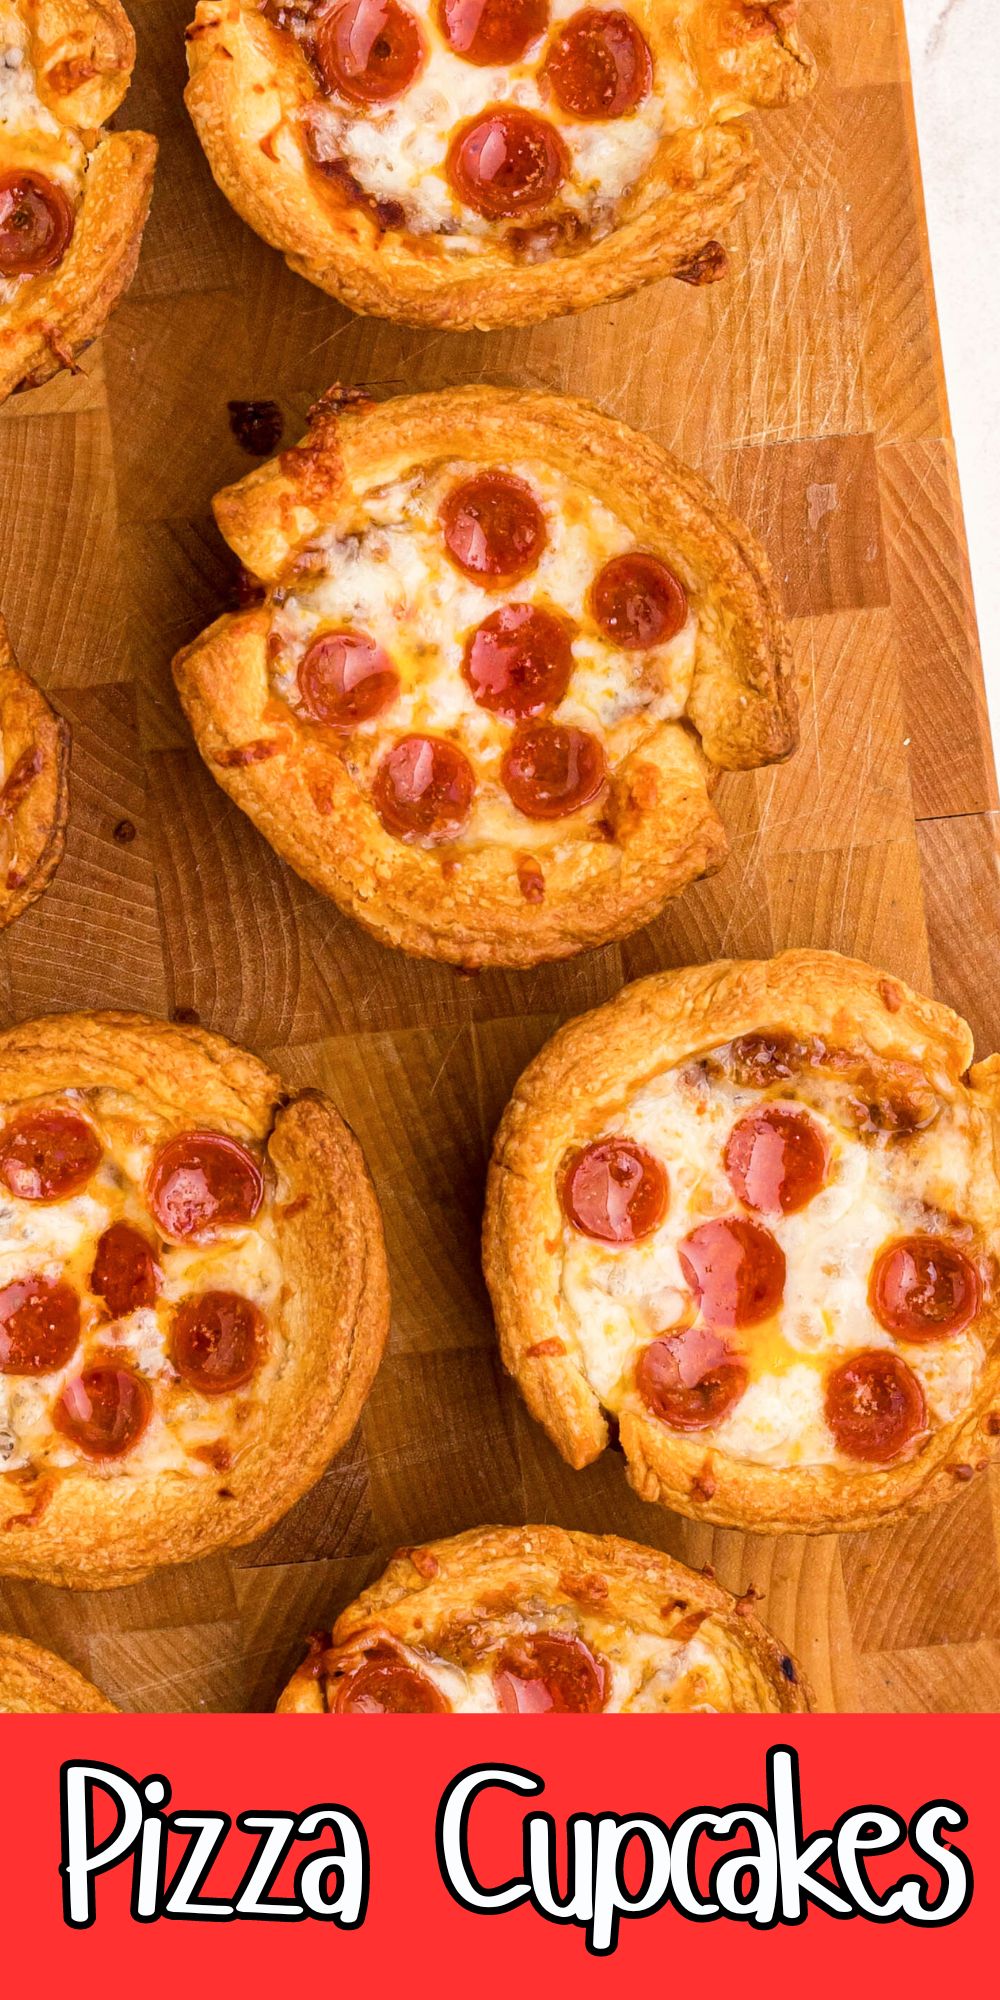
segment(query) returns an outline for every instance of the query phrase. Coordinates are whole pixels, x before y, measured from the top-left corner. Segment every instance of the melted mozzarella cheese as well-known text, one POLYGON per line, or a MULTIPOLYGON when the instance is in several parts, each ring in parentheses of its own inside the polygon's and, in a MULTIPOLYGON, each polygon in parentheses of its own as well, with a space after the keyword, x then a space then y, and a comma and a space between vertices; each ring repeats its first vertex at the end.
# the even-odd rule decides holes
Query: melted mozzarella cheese
MULTIPOLYGON (((871 1312, 868 1295, 871 1266, 880 1246, 896 1237, 926 1230, 928 1210, 975 1217, 974 1146, 947 1106, 926 1133, 911 1135, 902 1146, 888 1137, 864 1143, 810 1103, 808 1112, 823 1131, 830 1156, 824 1189, 795 1214, 759 1216, 785 1253, 783 1305, 772 1321, 725 1336, 748 1368, 748 1389, 726 1418, 705 1437, 734 1458, 776 1465, 819 1464, 841 1460, 823 1410, 828 1369, 855 1351, 896 1345, 871 1312)), ((638 1354, 656 1335, 684 1325, 691 1298, 677 1250, 687 1233, 714 1216, 743 1213, 725 1172, 722 1152, 738 1117, 763 1100, 760 1092, 684 1067, 666 1072, 642 1089, 603 1130, 630 1137, 666 1163, 671 1188, 666 1221, 646 1241, 610 1247, 563 1226, 561 1294, 589 1382, 608 1410, 642 1409, 633 1381, 638 1354)), ((906 1345, 905 1360, 923 1385, 932 1424, 949 1423, 969 1405, 984 1364, 983 1345, 972 1327, 943 1341, 906 1345)))
MULTIPOLYGON (((611 768, 655 725, 683 715, 694 671, 698 621, 692 611, 677 637, 638 656, 617 648, 588 626, 587 593, 604 563, 635 546, 633 535, 612 511, 545 467, 508 466, 540 499, 548 541, 534 572, 519 584, 488 591, 453 567, 445 552, 438 512, 444 495, 478 468, 453 461, 430 477, 401 481, 367 496, 363 531, 322 545, 323 571, 299 584, 274 611, 273 632, 281 648, 273 672, 275 690, 294 708, 300 708, 296 676, 301 657, 316 634, 339 626, 361 629, 385 648, 401 678, 401 693, 390 709, 356 728, 344 757, 347 767, 364 788, 388 741, 410 732, 453 735, 476 766, 477 789, 469 822, 457 845, 491 843, 524 846, 530 824, 516 811, 500 785, 500 765, 511 739, 511 724, 478 705, 461 672, 465 641, 483 620, 505 603, 532 603, 566 615, 574 624, 572 681, 552 720, 581 727, 603 739, 611 768)), ((530 821, 531 848, 551 848, 567 841, 573 821, 530 821)))
MULTIPOLYGON (((87 1366, 93 1353, 123 1352, 155 1392, 152 1420, 132 1451, 113 1465, 118 1476, 145 1477, 167 1470, 207 1476, 213 1467, 197 1454, 223 1441, 237 1454, 253 1428, 246 1417, 262 1405, 285 1356, 273 1313, 281 1295, 282 1269, 275 1243, 272 1206, 266 1201, 251 1225, 224 1228, 206 1244, 167 1243, 160 1238, 142 1193, 158 1139, 137 1136, 143 1128, 142 1114, 118 1093, 104 1092, 98 1106, 71 1092, 60 1102, 76 1102, 101 1137, 105 1156, 85 1192, 54 1203, 23 1201, 6 1193, 0 1205, 0 1288, 30 1274, 66 1280, 79 1295, 82 1339, 66 1365, 41 1378, 0 1375, 0 1471, 49 1470, 87 1465, 70 1442, 52 1428, 51 1412, 65 1386, 87 1366), (181 1383, 169 1358, 170 1324, 178 1302, 210 1290, 233 1290, 257 1305, 268 1326, 265 1358, 245 1391, 209 1398, 181 1383), (88 1290, 98 1238, 115 1221, 127 1221, 154 1244, 163 1280, 157 1303, 109 1322, 106 1307, 88 1290)), ((0 1108, 0 1125, 17 1106, 0 1108)))
MULTIPOLYGON (((342 161, 371 202, 401 205, 411 233, 436 233, 450 255, 481 249, 483 237, 497 234, 498 224, 477 214, 457 197, 449 182, 445 163, 455 127, 497 105, 512 105, 541 113, 557 127, 570 158, 570 170, 557 198, 560 211, 579 219, 596 238, 613 228, 618 206, 651 167, 664 136, 698 119, 702 103, 696 74, 677 48, 672 61, 656 65, 652 89, 632 114, 610 121, 578 121, 565 115, 542 85, 538 74, 547 41, 541 37, 518 63, 480 68, 452 52, 440 32, 430 0, 422 0, 411 8, 420 18, 427 54, 419 75, 399 99, 358 110, 324 100, 309 107, 313 152, 321 159, 342 161)), ((555 0, 550 15, 552 30, 578 11, 577 0, 555 0)))

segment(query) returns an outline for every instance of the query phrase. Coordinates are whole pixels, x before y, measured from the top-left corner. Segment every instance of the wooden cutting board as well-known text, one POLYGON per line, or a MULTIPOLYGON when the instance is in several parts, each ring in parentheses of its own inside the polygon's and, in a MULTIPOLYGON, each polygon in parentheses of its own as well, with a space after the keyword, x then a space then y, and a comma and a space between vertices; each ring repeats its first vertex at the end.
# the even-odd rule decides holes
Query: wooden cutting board
POLYGON ((53 1645, 128 1709, 270 1708, 306 1634, 375 1576, 394 1547, 489 1521, 618 1530, 764 1593, 762 1615, 804 1663, 824 1708, 980 1710, 1000 1707, 1000 1477, 963 1487, 951 1507, 897 1529, 843 1539, 765 1539, 691 1525, 632 1496, 615 1454, 581 1475, 565 1467, 500 1373, 478 1259, 478 1230, 489 1138, 520 1069, 557 1024, 653 968, 814 943, 868 956, 968 1014, 982 1055, 1000 1045, 996 791, 928 261, 904 38, 894 0, 804 0, 804 22, 824 75, 812 102, 758 121, 765 175, 731 230, 732 279, 700 292, 671 282, 579 319, 491 335, 420 333, 355 319, 294 275, 239 222, 214 188, 183 109, 184 31, 193 0, 130 0, 141 48, 126 120, 160 135, 161 170, 137 282, 82 370, 0 411, 0 597, 17 650, 74 726, 72 822, 67 856, 46 898, 0 940, 0 1005, 5 1021, 63 1008, 133 1007, 201 1022, 261 1052, 293 1082, 326 1088, 362 1139, 383 1201, 395 1294, 392 1343, 357 1436, 313 1492, 257 1546, 106 1595, 0 1585, 0 1624, 53 1645), (733 837, 729 864, 625 945, 534 973, 465 977, 381 949, 295 878, 226 799, 196 755, 172 691, 170 656, 231 600, 234 569, 210 519, 210 495, 250 467, 227 421, 229 399, 276 399, 293 441, 315 396, 337 379, 386 394, 481 379, 582 392, 699 465, 760 534, 782 577, 804 689, 803 748, 785 769, 725 779, 720 800, 733 837))

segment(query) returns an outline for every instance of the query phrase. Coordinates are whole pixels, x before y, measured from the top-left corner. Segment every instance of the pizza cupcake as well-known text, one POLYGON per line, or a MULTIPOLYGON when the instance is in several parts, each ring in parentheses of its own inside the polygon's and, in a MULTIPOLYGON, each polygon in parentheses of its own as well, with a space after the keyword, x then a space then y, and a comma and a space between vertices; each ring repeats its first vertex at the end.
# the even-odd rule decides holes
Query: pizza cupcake
POLYGON ((44 694, 18 665, 0 615, 0 929, 9 923, 44 891, 64 852, 68 804, 70 733, 67 724, 53 712, 44 694))
POLYGON ((259 585, 258 601, 219 620, 173 663, 182 703, 211 772, 295 870, 388 944, 465 966, 533 965, 629 934, 726 855, 725 831, 710 795, 719 768, 749 769, 787 756, 798 728, 786 631, 766 556, 706 485, 659 446, 573 398, 472 386, 376 404, 334 392, 315 410, 306 439, 216 498, 215 515, 229 543, 259 585))
POLYGON ((56 1655, 29 1641, 0 1633, 0 1714, 71 1713, 110 1714, 119 1712, 90 1682, 56 1655))
POLYGON ((744 0, 631 1, 627 8, 580 7, 575 0, 199 0, 189 38, 188 106, 215 178, 240 215, 300 273, 358 311, 411 323, 460 328, 521 324, 579 310, 672 274, 697 284, 723 276, 727 259, 715 235, 727 227, 759 171, 746 112, 788 103, 813 87, 814 64, 795 33, 796 0, 766 7, 744 0))
POLYGON ((790 1713, 809 1709, 809 1699, 798 1666, 753 1615, 750 1598, 737 1600, 704 1575, 694 1573, 662 1553, 613 1537, 577 1533, 547 1526, 489 1527, 398 1553, 380 1580, 340 1614, 331 1633, 318 1634, 278 1702, 279 1712, 347 1714, 790 1713))
POLYGON ((375 1374, 387 1330, 388 1288, 379 1213, 359 1148, 331 1104, 316 1091, 290 1096, 262 1064, 213 1035, 128 1014, 51 1017, 7 1030, 0 1042, 0 1573, 93 1590, 128 1583, 157 1567, 245 1543, 274 1523, 316 1479, 348 1438, 375 1374))
POLYGON ((118 0, 0 0, 0 401, 14 389, 36 385, 73 362, 74 356, 102 330, 109 312, 133 276, 151 196, 157 142, 146 134, 102 130, 127 93, 135 57, 135 36, 118 0))
POLYGON ((833 953, 793 950, 769 962, 724 963, 652 976, 557 1033, 521 1078, 496 1137, 487 1204, 484 1259, 506 1365, 565 1459, 581 1468, 619 1439, 631 1483, 643 1497, 707 1521, 775 1532, 862 1529, 944 1502, 993 1457, 1000 1434, 1000 1192, 995 1155, 1000 1058, 976 1064, 966 1023, 889 975, 833 953))

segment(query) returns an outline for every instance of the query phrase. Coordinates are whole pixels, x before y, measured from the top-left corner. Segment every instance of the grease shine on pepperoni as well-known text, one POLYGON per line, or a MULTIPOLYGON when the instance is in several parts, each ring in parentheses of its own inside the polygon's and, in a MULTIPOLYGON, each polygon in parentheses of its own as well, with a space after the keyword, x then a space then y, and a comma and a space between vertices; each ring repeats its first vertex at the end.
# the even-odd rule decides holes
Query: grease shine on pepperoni
POLYGON ((607 774, 603 748, 597 738, 578 728, 542 722, 519 729, 501 763, 501 781, 515 808, 527 818, 545 820, 566 817, 591 802, 601 790, 607 774))
POLYGON ((441 519, 446 548, 451 559, 463 572, 482 584, 502 586, 521 580, 535 569, 546 545, 547 535, 542 509, 526 483, 514 474, 498 469, 486 469, 468 477, 451 490, 441 506, 441 519))
POLYGON ((54 1427, 88 1457, 103 1459, 121 1457, 134 1447, 146 1429, 152 1413, 152 1396, 147 1384, 130 1370, 106 1364, 90 1368, 67 1384, 53 1410, 54 1427))
POLYGON ((553 41, 542 73, 562 109, 572 117, 587 120, 610 120, 629 114, 648 95, 654 75, 650 49, 635 22, 625 11, 584 8, 565 23, 553 41))
POLYGON ((334 1707, 338 1713, 391 1714, 448 1713, 448 1705, 431 1680, 400 1656, 386 1648, 367 1659, 361 1666, 340 1681, 334 1697, 334 1707))
POLYGON ((369 635, 350 628, 322 634, 310 645, 299 666, 297 678, 300 697, 308 714, 315 720, 345 732, 383 712, 398 697, 400 681, 388 655, 369 635))
POLYGON ((643 651, 672 640, 683 628, 688 616, 686 590, 666 564, 650 554, 635 552, 614 558, 603 566, 590 589, 590 610, 604 637, 625 651, 643 651))
POLYGON ((0 173, 0 279, 29 276, 55 268, 64 256, 73 234, 75 223, 74 210, 64 190, 42 174, 24 169, 0 173))
POLYGON ((883 1349, 861 1351, 832 1371, 826 1384, 825 1419, 838 1447, 846 1456, 867 1462, 886 1463, 898 1457, 925 1427, 927 1414, 923 1387, 914 1373, 896 1353, 883 1349))
POLYGON ((703 1319, 709 1327, 735 1329, 752 1326, 771 1316, 781 1304, 785 1277, 785 1256, 773 1235, 759 1223, 743 1217, 727 1217, 710 1220, 694 1229, 677 1247, 683 1273, 698 1302, 703 1319))
POLYGON ((899 1240, 884 1247, 874 1264, 869 1282, 869 1301, 874 1316, 885 1330, 905 1340, 936 1340, 959 1334, 974 1320, 982 1301, 979 1274, 970 1259, 955 1245, 932 1236, 918 1235, 899 1240))
POLYGON ((254 1304, 240 1294, 224 1290, 212 1290, 185 1300, 175 1313, 171 1334, 170 1356, 181 1379, 205 1395, 225 1394, 244 1386, 251 1378, 261 1357, 264 1333, 262 1316, 254 1304))
POLYGON ((378 765, 372 788, 372 801, 384 829, 402 841, 430 845, 448 842, 460 834, 468 818, 475 790, 475 778, 471 765, 459 747, 444 738, 410 734, 397 742, 378 765))
POLYGON ((159 1291, 161 1276, 152 1247, 141 1233, 126 1222, 119 1221, 109 1226, 99 1238, 90 1284, 93 1293, 104 1300, 113 1318, 120 1318, 140 1308, 154 1306, 159 1291))
POLYGON ((609 1138, 592 1143, 572 1156, 561 1181, 560 1200, 569 1222, 581 1233, 606 1243, 630 1243, 646 1238, 658 1228, 668 1209, 669 1187, 666 1169, 654 1155, 630 1139, 609 1138))
POLYGON ((448 178, 459 199, 489 221, 519 217, 541 210, 552 200, 568 171, 568 158, 560 136, 548 121, 531 111, 515 106, 496 106, 456 129, 447 156, 448 178))
POLYGON ((478 705, 513 722, 542 717, 556 707, 567 691, 573 667, 571 639, 565 622, 540 607, 519 603, 503 606, 487 618, 467 640, 463 660, 463 675, 478 705))
POLYGON ((509 1642, 501 1654, 494 1673, 494 1687, 504 1713, 596 1713, 603 1709, 606 1697, 606 1671, 580 1637, 539 1632, 509 1642))
POLYGON ((745 1115, 732 1130, 723 1153, 726 1172, 736 1195, 747 1207, 764 1214, 788 1214, 800 1210, 823 1189, 827 1167, 827 1146, 820 1128, 806 1112, 768 1104, 745 1115))
POLYGON ((688 1431, 701 1430, 717 1426, 739 1402, 747 1387, 748 1373, 744 1364, 730 1354, 723 1340, 708 1327, 697 1327, 677 1335, 662 1336, 645 1348, 639 1359, 636 1371, 637 1388, 649 1412, 673 1428, 688 1431))
POLYGON ((424 42, 415 16, 397 0, 344 0, 321 17, 316 32, 316 56, 327 87, 358 104, 383 103, 400 96, 415 79, 424 61, 424 42))
POLYGON ((62 1200, 80 1191, 91 1179, 101 1159, 101 1146, 96 1134, 88 1122, 71 1111, 53 1110, 21 1110, 0 1132, 0 1178, 11 1193, 23 1200, 45 1202, 62 1200))
POLYGON ((239 1142, 220 1133, 199 1131, 179 1134, 161 1147, 152 1164, 146 1192, 152 1213, 167 1236, 181 1240, 206 1240, 221 1226, 246 1224, 254 1218, 263 1198, 263 1175, 253 1155, 239 1142))
POLYGON ((519 61, 548 26, 549 0, 439 0, 438 11, 442 35, 453 53, 478 66, 502 65, 519 61))
POLYGON ((0 1290, 0 1375, 41 1376, 65 1366, 78 1344, 80 1329, 79 1303, 75 1291, 68 1283, 35 1274, 10 1282, 0 1290))

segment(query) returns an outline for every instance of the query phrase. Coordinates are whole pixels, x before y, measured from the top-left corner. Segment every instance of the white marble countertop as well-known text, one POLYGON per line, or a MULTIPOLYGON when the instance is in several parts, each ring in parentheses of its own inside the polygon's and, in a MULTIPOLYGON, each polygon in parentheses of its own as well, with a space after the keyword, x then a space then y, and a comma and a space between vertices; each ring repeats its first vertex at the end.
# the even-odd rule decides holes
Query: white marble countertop
POLYGON ((997 194, 997 165, 1000 148, 1000 0, 903 0, 907 23, 934 274, 950 406, 957 449, 995 747, 1000 754, 1000 205, 997 194))

